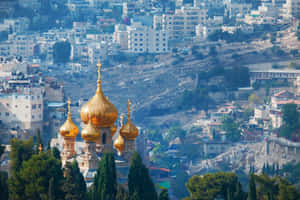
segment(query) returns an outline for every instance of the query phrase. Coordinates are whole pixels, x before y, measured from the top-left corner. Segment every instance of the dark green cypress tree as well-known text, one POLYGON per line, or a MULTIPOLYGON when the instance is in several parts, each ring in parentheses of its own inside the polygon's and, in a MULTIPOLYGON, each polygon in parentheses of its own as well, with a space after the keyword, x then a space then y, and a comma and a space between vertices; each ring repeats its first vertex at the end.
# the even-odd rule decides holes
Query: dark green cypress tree
POLYGON ((4 172, 0 171, 0 199, 3 200, 8 200, 8 176, 7 172, 4 172))
POLYGON ((163 189, 160 194, 159 196, 159 200, 169 200, 168 192, 167 189, 163 189))
POLYGON ((250 177, 249 184, 248 199, 249 200, 257 200, 256 191, 256 187, 254 174, 251 174, 250 177))
POLYGON ((0 146, 0 159, 5 150, 5 146, 1 145, 0 146))
POLYGON ((119 184, 118 183, 117 189, 116 200, 129 200, 128 192, 119 184))
POLYGON ((39 151, 39 147, 41 144, 43 148, 43 146, 42 141, 40 133, 40 129, 37 129, 36 142, 36 152, 38 155, 39 151))
POLYGON ((140 199, 147 200, 157 200, 157 194, 155 190, 155 187, 149 175, 148 169, 146 167, 142 162, 142 160, 137 152, 135 152, 132 161, 131 166, 129 171, 128 180, 129 193, 130 199, 135 198, 135 194, 137 197, 137 199, 142 200, 140 199))
POLYGON ((53 147, 52 150, 52 154, 56 159, 61 160, 60 153, 60 152, 57 147, 53 147))
POLYGON ((94 184, 94 199, 97 200, 114 200, 116 199, 117 189, 117 181, 115 164, 114 155, 111 153, 105 153, 102 158, 99 164, 99 167, 96 174, 94 184))
POLYGON ((49 180, 48 193, 48 198, 46 199, 51 200, 55 200, 54 185, 53 187, 54 182, 54 178, 53 177, 49 180))
POLYGON ((87 191, 86 184, 84 178, 81 173, 77 163, 75 160, 72 164, 70 163, 66 163, 65 168, 64 175, 65 173, 65 179, 63 187, 63 191, 65 192, 65 200, 87 200, 87 191))

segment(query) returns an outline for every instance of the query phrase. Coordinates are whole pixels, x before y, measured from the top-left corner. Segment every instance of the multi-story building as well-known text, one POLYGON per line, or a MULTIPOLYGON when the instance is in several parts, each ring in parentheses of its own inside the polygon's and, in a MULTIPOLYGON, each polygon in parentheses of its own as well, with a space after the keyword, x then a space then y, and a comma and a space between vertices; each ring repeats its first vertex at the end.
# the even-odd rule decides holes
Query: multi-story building
POLYGON ((287 10, 287 14, 294 17, 300 17, 300 0, 286 0, 286 4, 285 6, 287 10))
POLYGON ((226 4, 226 14, 228 11, 230 19, 232 17, 241 17, 239 18, 246 16, 244 15, 250 14, 250 13, 252 6, 251 4, 241 3, 235 3, 231 2, 226 4))
POLYGON ((2 57, 4 58, 0 58, 0 73, 11 72, 16 72, 16 71, 20 72, 27 73, 27 65, 29 65, 25 62, 22 62, 19 60, 13 57, 14 58, 8 58, 2 57))
POLYGON ((115 31, 113 35, 113 41, 118 44, 120 45, 120 49, 123 50, 127 50, 128 48, 128 33, 126 25, 122 24, 117 24, 119 25, 115 25, 115 31))
POLYGON ((21 56, 24 58, 30 57, 34 55, 34 47, 36 43, 36 41, 34 37, 30 35, 16 35, 12 34, 14 35, 9 35, 9 41, 13 42, 12 43, 12 45, 10 47, 10 55, 13 56, 21 56))
POLYGON ((169 34, 169 39, 173 40, 182 39, 185 37, 191 37, 195 35, 195 29, 196 25, 201 24, 205 24, 207 19, 207 10, 205 9, 193 7, 182 7, 181 9, 177 9, 174 14, 163 14, 162 17, 161 21, 162 25, 162 29, 167 31, 169 34))
POLYGON ((168 35, 166 30, 155 30, 152 28, 146 26, 142 26, 140 23, 136 23, 127 28, 128 34, 128 46, 129 52, 136 53, 146 53, 144 52, 153 53, 165 53, 169 51, 168 46, 168 35))
POLYGON ((103 42, 103 41, 99 43, 91 43, 88 45, 88 49, 89 63, 92 64, 97 64, 98 60, 106 60, 107 58, 108 50, 108 46, 107 42, 103 42))
POLYGON ((33 87, 31 88, 19 88, 11 92, 9 90, 1 92, 0 99, 0 117, 1 123, 4 123, 7 127, 12 128, 17 128, 30 130, 35 131, 38 129, 42 130, 43 120, 43 89, 40 87, 33 87))

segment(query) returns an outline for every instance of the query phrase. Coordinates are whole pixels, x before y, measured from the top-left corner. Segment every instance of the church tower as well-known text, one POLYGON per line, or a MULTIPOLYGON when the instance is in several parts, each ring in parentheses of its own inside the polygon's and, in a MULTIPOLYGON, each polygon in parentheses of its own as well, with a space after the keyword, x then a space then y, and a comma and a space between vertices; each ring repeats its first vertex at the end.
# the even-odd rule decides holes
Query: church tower
POLYGON ((63 151, 61 153, 62 163, 64 167, 65 164, 67 159, 72 157, 76 154, 75 149, 75 139, 79 131, 78 127, 74 124, 71 118, 71 114, 70 107, 71 102, 69 98, 68 103, 68 117, 65 123, 61 126, 59 131, 61 135, 64 139, 63 151))
POLYGON ((131 118, 131 111, 130 109, 131 103, 129 99, 127 103, 128 105, 128 117, 127 121, 125 125, 121 127, 120 132, 120 137, 121 135, 124 139, 124 149, 122 155, 126 160, 130 161, 132 157, 134 151, 136 151, 136 144, 135 142, 137 137, 139 133, 139 131, 136 126, 132 123, 131 118))
POLYGON ((116 121, 118 114, 118 110, 108 99, 103 93, 101 83, 101 69, 102 65, 101 65, 100 60, 97 65, 98 69, 98 74, 97 89, 95 94, 82 108, 80 114, 82 121, 87 124, 86 128, 86 132, 83 132, 82 135, 83 139, 88 143, 89 149, 87 146, 86 152, 89 151, 89 152, 94 151, 93 155, 97 153, 112 152, 113 150, 113 143, 112 138, 116 131, 116 125, 113 123, 116 121), (88 135, 94 134, 91 140, 87 139, 86 141, 85 133, 88 135))

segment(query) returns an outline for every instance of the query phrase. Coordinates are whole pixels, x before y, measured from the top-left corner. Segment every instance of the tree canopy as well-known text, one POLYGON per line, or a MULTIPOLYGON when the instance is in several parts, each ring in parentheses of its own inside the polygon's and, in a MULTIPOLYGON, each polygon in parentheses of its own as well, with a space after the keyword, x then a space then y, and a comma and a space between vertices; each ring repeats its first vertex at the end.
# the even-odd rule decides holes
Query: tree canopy
POLYGON ((67 41, 59 41, 61 42, 56 42, 53 47, 53 57, 54 63, 66 63, 70 60, 71 50, 71 44, 67 41))
POLYGON ((282 106, 282 110, 283 118, 282 116, 283 121, 283 125, 281 126, 280 135, 280 136, 285 137, 291 140, 293 135, 292 135, 295 130, 299 129, 300 124, 299 123, 299 113, 297 109, 297 105, 295 104, 286 104, 282 106))

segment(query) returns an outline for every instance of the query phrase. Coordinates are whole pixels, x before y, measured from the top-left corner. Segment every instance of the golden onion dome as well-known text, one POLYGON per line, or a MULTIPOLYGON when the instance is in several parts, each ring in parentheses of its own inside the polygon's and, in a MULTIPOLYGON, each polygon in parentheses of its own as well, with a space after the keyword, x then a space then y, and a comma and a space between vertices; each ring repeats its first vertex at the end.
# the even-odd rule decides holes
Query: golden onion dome
POLYGON ((139 133, 138 129, 137 128, 132 122, 130 118, 130 111, 131 113, 130 108, 131 103, 128 99, 128 119, 125 125, 121 127, 120 131, 120 135, 125 138, 129 140, 135 140, 139 133))
POLYGON ((60 127, 59 131, 62 137, 69 138, 73 138, 75 139, 79 131, 78 127, 74 124, 71 118, 71 114, 70 107, 71 102, 69 98, 68 103, 68 117, 65 123, 60 127))
POLYGON ((89 120, 91 116, 91 122, 94 126, 99 127, 110 127, 116 120, 118 115, 118 111, 116 107, 104 96, 101 85, 101 75, 100 71, 102 66, 99 61, 98 65, 97 63, 98 69, 98 73, 97 90, 95 94, 89 102, 82 107, 80 114, 82 121, 87 124, 89 120))
POLYGON ((100 129, 95 128, 92 124, 90 120, 86 127, 82 130, 81 135, 81 136, 85 141, 96 142, 98 139, 99 141, 100 133, 101 135, 100 129))
POLYGON ((120 134, 114 142, 114 146, 118 151, 118 152, 122 153, 124 150, 124 140, 122 136, 120 134))
POLYGON ((110 128, 111 136, 113 137, 115 134, 117 130, 117 127, 114 123, 110 128))

